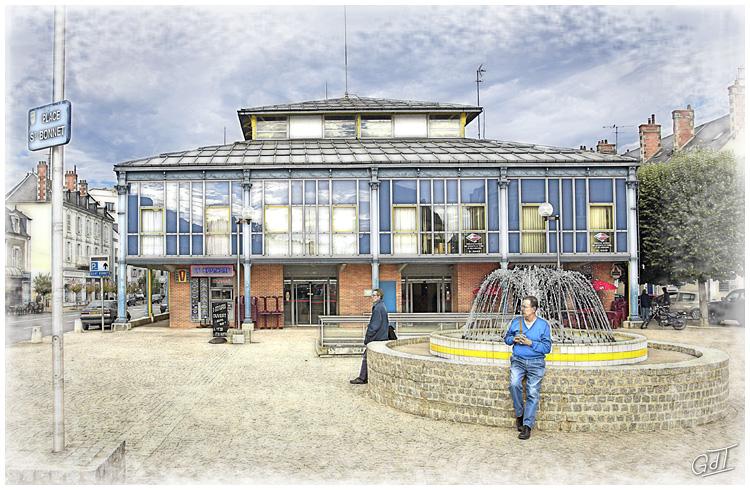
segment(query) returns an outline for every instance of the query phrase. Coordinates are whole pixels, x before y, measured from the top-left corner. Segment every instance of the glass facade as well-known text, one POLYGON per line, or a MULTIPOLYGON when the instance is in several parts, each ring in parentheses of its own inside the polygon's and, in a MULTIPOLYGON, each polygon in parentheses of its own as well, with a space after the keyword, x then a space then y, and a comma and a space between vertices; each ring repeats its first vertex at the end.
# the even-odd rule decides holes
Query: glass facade
MULTIPOLYGON (((287 257, 314 256, 353 256, 370 254, 371 212, 373 203, 379 207, 379 233, 380 254, 388 255, 498 254, 501 246, 497 179, 455 178, 382 179, 379 184, 379 202, 371 203, 370 179, 324 179, 279 179, 253 180, 250 197, 252 255, 287 257)), ((128 256, 231 256, 242 250, 241 230, 237 226, 243 207, 243 191, 240 181, 208 180, 202 181, 159 181, 130 183, 128 198, 127 229, 128 256)), ((539 203, 550 202, 556 214, 560 214, 560 228, 563 254, 627 253, 627 215, 624 178, 523 178, 510 180, 508 191, 508 245, 510 254, 543 254, 556 252, 557 222, 546 223, 538 214, 539 203)))

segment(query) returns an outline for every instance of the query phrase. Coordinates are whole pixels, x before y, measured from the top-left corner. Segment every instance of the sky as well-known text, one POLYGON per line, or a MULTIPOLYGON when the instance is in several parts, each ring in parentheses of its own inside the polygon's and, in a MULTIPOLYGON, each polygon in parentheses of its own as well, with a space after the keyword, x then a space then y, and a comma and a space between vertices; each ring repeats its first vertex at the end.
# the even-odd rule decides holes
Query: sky
MULTIPOLYGON (((485 108, 485 138, 572 148, 595 147, 599 139, 616 140, 612 125, 620 126, 619 152, 638 147, 638 126, 654 113, 664 136, 672 133, 671 111, 692 104, 697 125, 729 113, 727 89, 745 62, 744 6, 569 6, 347 6, 348 92, 361 96, 476 104, 476 68, 485 65, 479 104, 485 108)), ((113 165, 127 160, 224 143, 243 140, 236 111, 240 108, 326 98, 344 96, 344 7, 174 6, 101 7, 67 6, 65 96, 73 105, 72 139, 65 149, 65 169, 75 167, 91 188, 114 184, 113 165)), ((14 6, 5 9, 5 189, 9 190, 48 153, 26 149, 27 110, 52 102, 53 8, 44 6, 14 6)), ((477 137, 476 121, 467 127, 467 137, 477 137)))

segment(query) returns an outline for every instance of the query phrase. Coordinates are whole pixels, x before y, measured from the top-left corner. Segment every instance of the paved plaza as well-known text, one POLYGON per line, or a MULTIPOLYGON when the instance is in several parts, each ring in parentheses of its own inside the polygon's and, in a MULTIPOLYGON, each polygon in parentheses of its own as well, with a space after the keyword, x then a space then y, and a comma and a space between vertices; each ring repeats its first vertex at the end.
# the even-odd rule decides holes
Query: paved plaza
MULTIPOLYGON (((252 345, 209 344, 210 329, 179 330, 150 325, 125 332, 65 333, 65 380, 66 438, 69 445, 86 449, 125 441, 127 483, 382 483, 453 484, 552 483, 565 484, 616 483, 664 484, 671 483, 719 484, 744 483, 744 328, 732 326, 675 330, 638 330, 650 338, 718 348, 730 354, 730 416, 705 426, 666 432, 602 434, 533 431, 530 441, 519 441, 515 430, 432 420, 411 415, 378 404, 368 397, 367 388, 347 383, 359 370, 360 358, 317 358, 314 348, 316 328, 255 331, 252 345), (690 468, 695 458, 706 451, 740 444, 729 452, 728 466, 736 469, 707 477, 695 476, 690 468)), ((52 438, 52 389, 50 337, 41 344, 20 343, 6 348, 6 466, 25 464, 51 450, 52 438)))

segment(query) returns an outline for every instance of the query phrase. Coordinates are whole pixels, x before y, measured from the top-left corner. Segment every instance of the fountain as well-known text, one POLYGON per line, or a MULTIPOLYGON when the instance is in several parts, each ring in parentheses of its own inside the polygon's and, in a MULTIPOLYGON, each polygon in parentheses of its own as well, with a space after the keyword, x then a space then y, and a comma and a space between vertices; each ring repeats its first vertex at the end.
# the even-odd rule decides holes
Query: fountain
POLYGON ((403 411, 432 418, 514 428, 515 418, 508 390, 509 361, 512 348, 504 343, 503 338, 511 320, 520 314, 519 306, 523 296, 534 295, 540 300, 537 315, 550 321, 553 349, 546 357, 547 364, 536 425, 540 430, 613 432, 622 431, 647 431, 691 427, 724 417, 728 407, 728 355, 719 350, 676 343, 652 341, 640 333, 612 330, 602 304, 588 280, 577 272, 540 267, 495 270, 489 274, 479 289, 467 321, 459 330, 433 332, 427 337, 416 337, 368 344, 369 393, 375 400, 403 411))

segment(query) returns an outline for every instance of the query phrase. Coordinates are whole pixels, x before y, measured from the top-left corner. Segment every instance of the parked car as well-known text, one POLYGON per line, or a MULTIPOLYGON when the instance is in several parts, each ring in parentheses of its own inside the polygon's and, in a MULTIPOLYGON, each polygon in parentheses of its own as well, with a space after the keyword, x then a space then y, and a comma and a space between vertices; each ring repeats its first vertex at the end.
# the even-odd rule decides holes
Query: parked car
POLYGON ((670 311, 679 313, 683 313, 688 317, 694 320, 698 320, 701 318, 699 302, 699 296, 697 292, 691 292, 677 291, 675 292, 670 292, 670 311))
POLYGON ((157 293, 153 294, 152 295, 152 303, 161 303, 163 299, 163 297, 161 294, 157 293))
POLYGON ((145 297, 143 293, 135 293, 134 295, 137 302, 139 301, 143 302, 145 301, 145 297))
POLYGON ((733 320, 738 322, 739 324, 744 325, 745 295, 744 289, 737 289, 732 291, 719 301, 710 302, 708 306, 709 322, 713 324, 718 324, 725 320, 733 320))
POLYGON ((126 302, 127 306, 131 306, 135 305, 137 300, 136 299, 135 295, 131 294, 132 295, 128 295, 127 298, 126 302))
MULTIPOLYGON (((100 328, 102 323, 102 300, 94 300, 87 305, 81 312, 80 318, 82 322, 82 326, 85 331, 92 327, 96 328, 100 328)), ((113 323, 117 317, 117 300, 104 300, 103 304, 104 308, 104 322, 105 326, 113 323)), ((131 320, 131 315, 127 311, 127 320, 131 320)))

